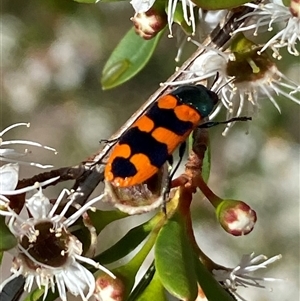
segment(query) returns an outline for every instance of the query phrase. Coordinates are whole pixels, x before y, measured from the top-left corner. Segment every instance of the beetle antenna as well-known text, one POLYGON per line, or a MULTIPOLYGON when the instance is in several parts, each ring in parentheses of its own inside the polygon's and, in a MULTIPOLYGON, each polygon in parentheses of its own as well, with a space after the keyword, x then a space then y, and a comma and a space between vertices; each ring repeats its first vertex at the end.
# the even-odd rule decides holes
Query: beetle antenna
POLYGON ((202 124, 197 127, 199 128, 208 128, 221 124, 226 124, 238 121, 247 121, 252 120, 252 117, 249 117, 244 116, 240 117, 235 117, 228 120, 222 121, 209 121, 202 124))
POLYGON ((223 85, 220 87, 219 88, 215 93, 218 94, 221 90, 222 89, 226 86, 233 82, 235 79, 235 77, 234 77, 231 79, 223 85))
POLYGON ((219 72, 217 72, 214 80, 212 84, 211 85, 210 89, 211 91, 214 85, 215 85, 219 78, 219 72))

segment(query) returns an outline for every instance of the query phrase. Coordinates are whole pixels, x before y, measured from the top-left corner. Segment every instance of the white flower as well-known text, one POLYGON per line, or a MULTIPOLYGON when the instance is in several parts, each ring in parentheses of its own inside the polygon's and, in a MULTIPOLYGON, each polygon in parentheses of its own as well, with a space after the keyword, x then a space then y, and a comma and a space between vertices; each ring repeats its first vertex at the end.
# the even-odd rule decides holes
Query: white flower
POLYGON ((20 157, 21 157, 27 154, 27 150, 24 151, 24 153, 20 153, 13 149, 9 148, 3 148, 4 146, 11 145, 23 144, 23 145, 40 147, 47 150, 57 153, 55 149, 41 144, 36 142, 25 140, 12 140, 4 141, 2 137, 6 133, 10 130, 16 127, 23 126, 29 127, 31 125, 28 123, 16 123, 6 128, 0 132, 0 161, 21 163, 22 164, 34 166, 41 168, 49 168, 53 166, 51 165, 43 165, 38 163, 30 162, 26 162, 14 159, 20 157))
MULTIPOLYGON (((196 27, 196 22, 194 12, 194 8, 195 4, 190 0, 168 0, 168 5, 167 12, 169 29, 170 33, 169 37, 173 36, 172 30, 172 26, 174 19, 174 15, 178 4, 182 5, 182 10, 184 19, 187 25, 192 27, 192 32, 194 35, 196 27)), ((156 0, 133 0, 129 3, 131 3, 136 13, 136 14, 145 12, 149 10, 153 5, 155 1, 156 0)))
POLYGON ((134 9, 136 13, 142 13, 148 11, 153 5, 155 1, 156 0, 131 0, 130 2, 134 9))
MULTIPOLYGON (((10 214, 7 224, 10 231, 14 234, 18 241, 11 271, 13 274, 0 285, 0 292, 8 282, 20 275, 25 276, 25 283, 24 290, 30 292, 35 281, 38 287, 44 286, 44 298, 46 297, 49 287, 54 292, 56 284, 60 298, 64 301, 67 301, 66 290, 75 295, 80 295, 83 300, 88 300, 93 293, 95 288, 95 280, 93 274, 78 262, 82 262, 104 271, 112 277, 116 278, 110 271, 91 259, 81 256, 82 252, 82 243, 74 236, 70 232, 68 228, 87 210, 96 202, 100 200, 102 196, 95 198, 91 200, 69 217, 64 216, 74 201, 74 197, 71 196, 69 200, 61 211, 57 210, 65 194, 70 195, 70 192, 64 189, 54 204, 51 204, 48 198, 44 196, 41 189, 28 199, 26 199, 25 205, 28 211, 28 217, 24 218, 18 215, 8 206, 6 209, 10 214), (88 293, 85 295, 83 291, 88 288, 88 293)), ((0 215, 5 215, 2 210, 0 215)))
POLYGON ((199 28, 201 29, 199 32, 201 42, 202 41, 209 35, 211 34, 213 30, 217 27, 220 22, 220 20, 224 20, 225 17, 228 12, 229 11, 225 9, 219 10, 207 10, 199 9, 199 28))
POLYGON ((30 191, 49 184, 59 179, 59 177, 52 178, 41 183, 36 182, 34 185, 26 187, 19 189, 14 189, 17 187, 18 181, 19 166, 18 163, 11 163, 3 165, 0 169, 0 215, 8 216, 12 216, 12 211, 6 210, 9 208, 9 204, 10 200, 5 196, 15 195, 28 192, 30 191))
POLYGON ((282 258, 282 256, 278 255, 274 256, 269 259, 264 255, 259 255, 254 258, 254 252, 243 256, 239 264, 235 268, 231 269, 218 269, 213 270, 213 274, 217 281, 222 282, 223 285, 242 300, 246 300, 236 293, 237 287, 240 286, 247 287, 252 286, 262 288, 266 287, 260 282, 267 281, 282 281, 282 279, 256 277, 248 275, 260 269, 265 269, 269 265, 274 262, 282 258))
POLYGON ((1 192, 8 191, 12 191, 16 188, 18 181, 19 165, 16 163, 8 163, 10 164, 6 164, 0 167, 0 194, 6 194, 1 192))
MULTIPOLYGON (((211 89, 217 92, 220 96, 221 103, 209 119, 214 118, 221 108, 222 104, 228 111, 228 118, 235 116, 240 116, 245 106, 251 105, 252 109, 257 109, 260 98, 268 98, 280 113, 280 109, 273 95, 282 95, 300 105, 300 100, 293 95, 299 91, 299 85, 291 80, 278 70, 274 62, 270 60, 265 55, 259 55, 254 51, 251 53, 255 56, 248 56, 245 60, 241 61, 237 59, 235 53, 230 52, 224 53, 213 49, 209 49, 204 54, 199 56, 189 70, 185 75, 185 79, 181 81, 169 82, 163 83, 166 85, 177 85, 200 82, 201 80, 214 79, 218 78, 211 89), (286 88, 289 92, 285 92, 286 88)), ((248 109, 246 114, 249 114, 248 109)))
POLYGON ((284 24, 282 29, 277 32, 264 46, 260 51, 260 53, 264 51, 270 46, 274 52, 273 56, 279 59, 282 57, 279 54, 278 49, 286 46, 289 53, 298 57, 299 53, 296 47, 297 41, 300 40, 300 6, 298 1, 292 0, 289 8, 281 4, 272 3, 256 5, 258 4, 248 3, 244 5, 255 9, 254 11, 244 15, 241 19, 244 19, 249 17, 253 17, 254 23, 238 29, 233 33, 235 33, 255 29, 253 34, 257 35, 258 30, 262 27, 268 26, 268 31, 273 31, 273 24, 278 23, 278 25, 284 24))
MULTIPOLYGON (((195 4, 192 1, 188 0, 181 0, 181 3, 183 12, 183 16, 185 21, 187 25, 192 27, 192 34, 195 34, 196 24, 194 12, 194 8, 195 4)), ((170 33, 169 37, 172 37, 172 25, 174 20, 174 16, 179 0, 169 0, 168 3, 168 10, 167 10, 169 29, 170 33)))

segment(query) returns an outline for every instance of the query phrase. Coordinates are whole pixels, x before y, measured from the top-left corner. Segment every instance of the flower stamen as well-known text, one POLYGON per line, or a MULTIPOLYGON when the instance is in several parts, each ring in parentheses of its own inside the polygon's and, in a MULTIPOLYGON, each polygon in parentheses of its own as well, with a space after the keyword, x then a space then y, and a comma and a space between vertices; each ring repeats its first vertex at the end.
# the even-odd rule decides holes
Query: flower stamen
MULTIPOLYGON (((40 187, 39 190, 31 197, 25 200, 25 205, 27 208, 28 218, 22 218, 11 209, 6 200, 2 201, 7 209, 10 214, 3 213, 0 209, 0 214, 8 216, 7 226, 11 232, 17 239, 18 243, 16 247, 18 254, 14 259, 11 271, 13 274, 0 285, 0 292, 9 281, 21 275, 25 276, 25 284, 24 289, 28 291, 32 289, 34 280, 39 288, 44 287, 44 300, 50 288, 54 292, 56 286, 60 297, 63 301, 67 301, 66 290, 75 295, 80 295, 82 299, 87 301, 92 295, 95 289, 95 280, 93 274, 80 263, 88 264, 107 273, 110 277, 115 278, 114 274, 93 259, 82 256, 83 248, 82 243, 70 232, 71 230, 68 226, 72 224, 83 214, 89 209, 91 205, 99 200, 104 196, 100 196, 89 201, 68 218, 64 216, 73 204, 75 200, 74 193, 62 211, 56 214, 56 211, 66 193, 71 194, 67 189, 64 189, 59 196, 54 205, 52 205, 48 198, 44 196, 40 187), (86 288, 88 290, 87 294, 83 293, 86 288)), ((57 178, 51 180, 57 180, 57 178)))
POLYGON ((274 262, 280 260, 283 256, 279 255, 274 256, 269 259, 265 256, 261 255, 254 257, 254 252, 248 255, 243 255, 243 256, 239 265, 232 269, 223 269, 213 270, 213 273, 217 281, 221 282, 228 289, 242 300, 246 300, 241 297, 236 291, 238 286, 247 287, 252 286, 260 288, 264 288, 266 287, 260 283, 263 281, 284 281, 281 279, 272 278, 256 277, 248 275, 250 273, 260 269, 265 269, 269 265, 274 262))

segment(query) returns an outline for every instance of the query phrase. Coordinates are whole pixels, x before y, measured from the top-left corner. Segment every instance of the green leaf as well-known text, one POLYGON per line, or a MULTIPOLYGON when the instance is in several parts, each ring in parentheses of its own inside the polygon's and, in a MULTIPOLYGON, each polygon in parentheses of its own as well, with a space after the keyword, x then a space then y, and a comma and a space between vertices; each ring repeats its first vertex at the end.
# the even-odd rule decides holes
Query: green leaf
POLYGON ((194 262, 192 249, 187 237, 187 233, 181 216, 177 212, 167 222, 161 230, 157 238, 155 249, 155 264, 158 275, 163 285, 168 291, 179 299, 190 300, 195 300, 198 292, 196 275, 194 268, 194 262))
POLYGON ((102 74, 101 83, 104 90, 113 88, 117 86, 122 84, 130 79, 134 76, 144 67, 151 57, 162 35, 163 30, 154 38, 146 41, 136 34, 132 27, 123 38, 117 46, 106 63, 103 70, 102 74))
POLYGON ((203 265, 199 259, 195 256, 195 269, 196 271, 199 284, 205 294, 208 301, 235 301, 235 300, 218 282, 213 276, 209 270, 203 265))
POLYGON ((167 300, 164 287, 162 284, 160 279, 157 273, 155 273, 154 276, 149 284, 146 288, 135 300, 138 301, 147 301, 151 300, 160 301, 167 301, 167 300))
POLYGON ((5 218, 4 216, 0 216, 0 251, 5 251, 11 249, 17 245, 17 240, 15 236, 11 233, 9 229, 5 223, 5 218))
MULTIPOLYGON (((82 217, 78 219, 77 219, 75 223, 73 223, 71 227, 69 229, 72 234, 77 237, 82 244, 83 251, 82 255, 84 255, 90 248, 92 241, 92 235, 96 234, 92 234, 90 230, 91 230, 90 227, 94 227, 88 223, 91 221, 89 221, 85 224, 83 219, 82 217)), ((71 207, 66 214, 66 217, 68 217, 75 213, 78 210, 74 207, 71 207)), ((61 207, 58 208, 61 209, 61 207)))
POLYGON ((82 219, 78 219, 72 226, 72 228, 75 228, 75 231, 72 231, 72 234, 77 237, 82 244, 83 250, 83 254, 85 254, 89 249, 91 245, 91 234, 88 228, 83 224, 82 219))
POLYGON ((136 301, 139 297, 145 290, 148 286, 152 280, 155 273, 155 269, 154 260, 150 266, 149 266, 147 270, 144 274, 142 278, 140 280, 136 285, 132 292, 130 294, 127 300, 128 301, 136 301))
MULTIPOLYGON (((152 231, 145 243, 139 251, 129 262, 122 266, 120 266, 115 269, 111 270, 114 275, 123 282, 125 289, 122 300, 127 300, 128 297, 135 283, 136 276, 146 258, 153 247, 157 234, 152 231)), ((103 271, 100 271, 96 275, 97 279, 99 274, 100 276, 103 271)))
MULTIPOLYGON (((193 33, 193 28, 191 24, 189 25, 187 24, 185 20, 183 6, 182 2, 178 2, 173 16, 173 21, 178 24, 180 25, 187 35, 192 35, 193 33)), ((195 19, 197 19, 198 13, 197 11, 200 9, 195 9, 194 11, 195 19)), ((168 10, 168 2, 166 2, 166 13, 168 10)))
POLYGON ((147 237, 150 232, 152 228, 150 225, 149 221, 148 221, 132 229, 115 244, 111 247, 103 252, 99 255, 94 258, 94 259, 102 264, 108 264, 116 261, 125 256, 131 252, 147 237))
POLYGON ((91 220, 92 224, 95 228, 96 229, 96 233, 99 234, 106 226, 112 222, 123 218, 128 216, 128 214, 122 212, 117 210, 107 211, 97 210, 94 212, 90 210, 89 209, 88 214, 91 220))
POLYGON ((59 292, 58 291, 57 286, 55 286, 55 290, 56 291, 52 292, 51 288, 49 288, 45 299, 44 296, 45 288, 42 286, 41 288, 37 288, 27 295, 25 299, 22 301, 51 301, 58 300, 59 296, 59 292))
POLYGON ((119 2, 128 1, 126 0, 101 0, 99 1, 100 0, 72 0, 79 3, 92 4, 98 3, 96 2, 98 1, 100 3, 100 2, 102 3, 115 2, 119 2))
MULTIPOLYGON (((44 291, 45 291, 44 287, 40 288, 37 288, 33 291, 27 295, 27 297, 22 301, 43 301, 44 299, 44 291)), ((54 293, 49 289, 46 296, 45 301, 53 301, 57 299, 59 296, 57 288, 54 293)))
POLYGON ((36 289, 27 295, 27 297, 23 300, 26 301, 36 301, 41 300, 44 294, 44 288, 42 288, 40 289, 38 288, 36 289))
POLYGON ((204 159, 203 157, 202 172, 202 176, 203 180, 207 183, 210 175, 211 163, 211 149, 209 145, 205 152, 204 159))
POLYGON ((211 10, 228 9, 234 8, 246 3, 250 1, 248 0, 192 0, 192 2, 196 4, 199 7, 203 9, 211 10))
POLYGON ((74 0, 75 2, 89 4, 94 4, 98 1, 96 0, 74 0))

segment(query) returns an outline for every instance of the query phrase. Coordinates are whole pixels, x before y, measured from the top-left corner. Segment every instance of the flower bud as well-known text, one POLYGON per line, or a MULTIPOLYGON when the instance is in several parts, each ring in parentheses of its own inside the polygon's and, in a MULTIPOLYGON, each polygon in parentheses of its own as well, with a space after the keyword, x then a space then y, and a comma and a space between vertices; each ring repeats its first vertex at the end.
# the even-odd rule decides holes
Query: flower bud
POLYGON ((125 286, 123 282, 118 278, 114 279, 108 275, 103 273, 104 272, 100 272, 98 277, 96 279, 96 286, 94 294, 95 299, 101 301, 121 301, 125 299, 125 286))
POLYGON ((250 208, 247 204, 241 201, 233 200, 224 200, 217 206, 216 211, 217 217, 221 225, 225 230, 227 232, 235 236, 239 236, 248 234, 253 230, 255 223, 257 219, 256 212, 250 208))
POLYGON ((291 13, 293 17, 295 17, 299 19, 300 17, 300 2, 297 0, 291 0, 290 2, 290 6, 289 8, 291 13))
POLYGON ((139 36, 146 40, 152 39, 154 37, 166 26, 167 22, 167 17, 166 13, 162 10, 159 10, 154 7, 153 7, 146 12, 134 14, 136 15, 130 19, 132 21, 134 25, 135 31, 139 36))

